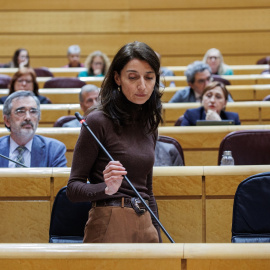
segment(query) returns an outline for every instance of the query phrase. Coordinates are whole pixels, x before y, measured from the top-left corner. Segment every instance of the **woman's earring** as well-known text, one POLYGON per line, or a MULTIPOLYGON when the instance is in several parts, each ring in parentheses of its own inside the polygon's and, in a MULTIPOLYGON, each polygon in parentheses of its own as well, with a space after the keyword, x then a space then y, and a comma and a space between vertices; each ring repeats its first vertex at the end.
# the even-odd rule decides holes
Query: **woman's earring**
POLYGON ((119 85, 118 87, 118 91, 121 92, 121 89, 119 85))

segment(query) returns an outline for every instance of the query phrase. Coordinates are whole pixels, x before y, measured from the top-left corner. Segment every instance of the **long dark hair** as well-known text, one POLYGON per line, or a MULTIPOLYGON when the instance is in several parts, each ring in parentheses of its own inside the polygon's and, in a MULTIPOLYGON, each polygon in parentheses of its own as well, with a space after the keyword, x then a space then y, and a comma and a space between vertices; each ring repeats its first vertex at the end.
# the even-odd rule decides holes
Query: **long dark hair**
POLYGON ((18 58, 19 55, 21 51, 26 51, 28 56, 28 62, 26 66, 27 67, 31 66, 30 65, 30 60, 29 53, 26 49, 22 48, 18 48, 20 49, 17 49, 14 53, 12 60, 14 67, 18 67, 17 68, 19 67, 18 58))
POLYGON ((149 64, 154 71, 156 76, 156 80, 153 92, 151 96, 141 107, 142 114, 140 120, 146 128, 148 134, 156 131, 160 122, 162 122, 161 109, 162 111, 161 98, 162 94, 159 89, 160 71, 160 62, 155 52, 146 44, 141 42, 135 41, 135 42, 124 45, 116 54, 113 60, 101 86, 100 97, 100 104, 99 108, 114 121, 115 125, 120 126, 124 126, 132 121, 132 112, 128 108, 128 101, 123 94, 124 93, 118 91, 118 86, 115 81, 114 76, 116 71, 119 75, 127 63, 133 59, 137 59, 145 61, 149 64))

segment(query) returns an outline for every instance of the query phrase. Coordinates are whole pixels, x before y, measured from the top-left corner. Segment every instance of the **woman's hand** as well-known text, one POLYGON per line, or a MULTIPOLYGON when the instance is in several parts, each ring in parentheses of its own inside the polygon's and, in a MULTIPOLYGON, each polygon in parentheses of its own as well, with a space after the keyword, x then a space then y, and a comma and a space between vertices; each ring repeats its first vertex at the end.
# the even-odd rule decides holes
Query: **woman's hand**
POLYGON ((119 189, 122 183, 123 177, 123 176, 127 174, 127 172, 123 166, 119 161, 110 161, 103 172, 103 174, 104 180, 107 186, 105 189, 105 194, 110 195, 112 195, 116 193, 119 189))
POLYGON ((221 118, 219 114, 215 111, 209 109, 206 114, 206 120, 210 120, 221 121, 221 118))
POLYGON ((27 57, 24 61, 19 64, 19 68, 22 68, 27 66, 28 64, 28 59, 27 57))

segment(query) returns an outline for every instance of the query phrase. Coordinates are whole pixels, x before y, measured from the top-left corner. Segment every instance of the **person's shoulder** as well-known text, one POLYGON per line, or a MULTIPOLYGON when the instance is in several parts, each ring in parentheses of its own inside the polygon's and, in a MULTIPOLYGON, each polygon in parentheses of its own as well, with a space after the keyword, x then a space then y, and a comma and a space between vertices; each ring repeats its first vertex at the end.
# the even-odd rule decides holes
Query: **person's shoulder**
POLYGON ((46 145, 62 146, 66 147, 64 146, 66 145, 62 142, 58 140, 53 138, 47 137, 40 135, 35 135, 34 137, 34 141, 35 140, 38 142, 42 142, 46 145))
POLYGON ((188 97, 190 93, 191 89, 188 85, 187 87, 186 87, 182 89, 178 90, 169 102, 182 102, 186 101, 186 100, 188 97))
POLYGON ((7 136, 0 137, 0 143, 7 142, 7 140, 8 140, 10 136, 9 135, 5 135, 7 136))
POLYGON ((172 72, 170 69, 169 69, 165 67, 161 67, 161 75, 164 76, 174 76, 173 70, 172 72))
POLYGON ((69 121, 65 123, 64 123, 62 127, 81 127, 81 125, 79 121, 76 119, 74 119, 69 121))
POLYGON ((0 98, 0 104, 4 104, 4 103, 8 96, 4 96, 0 98))
POLYGON ((89 75, 87 71, 81 71, 78 75, 78 77, 88 77, 89 75))
POLYGON ((38 98, 40 102, 40 104, 51 104, 51 102, 47 97, 40 95, 38 95, 38 98))

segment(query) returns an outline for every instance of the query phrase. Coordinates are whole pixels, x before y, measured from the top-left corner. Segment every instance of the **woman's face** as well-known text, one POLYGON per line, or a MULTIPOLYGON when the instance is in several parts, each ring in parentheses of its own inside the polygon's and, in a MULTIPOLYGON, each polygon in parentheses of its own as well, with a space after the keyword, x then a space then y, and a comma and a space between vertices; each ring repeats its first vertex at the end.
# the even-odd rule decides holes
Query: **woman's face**
POLYGON ((34 86, 32 78, 33 77, 29 74, 25 74, 21 76, 16 80, 16 81, 14 85, 14 90, 17 91, 21 90, 32 91, 34 90, 34 86))
POLYGON ((156 75, 154 71, 149 64, 145 61, 137 59, 132 59, 125 65, 120 74, 115 71, 115 81, 118 86, 121 86, 121 90, 127 99, 131 102, 137 104, 144 104, 150 97, 154 89, 155 84, 156 80, 156 75))
POLYGON ((95 56, 92 61, 91 67, 93 70, 94 75, 98 75, 102 74, 103 66, 104 68, 104 63, 103 58, 99 56, 95 56))
POLYGON ((20 63, 25 62, 27 62, 28 58, 28 52, 26 50, 22 50, 22 52, 21 50, 18 56, 18 63, 20 66, 20 63))
POLYGON ((208 56, 206 61, 208 65, 209 65, 211 69, 213 74, 216 74, 217 73, 221 62, 220 57, 220 55, 218 51, 214 50, 210 52, 208 56))
POLYGON ((227 103, 223 92, 221 88, 221 87, 218 86, 208 91, 203 95, 202 100, 202 104, 206 112, 210 109, 220 114, 221 110, 224 109, 227 103))

